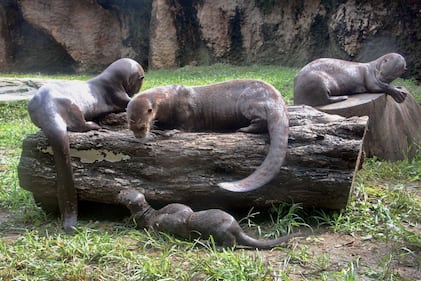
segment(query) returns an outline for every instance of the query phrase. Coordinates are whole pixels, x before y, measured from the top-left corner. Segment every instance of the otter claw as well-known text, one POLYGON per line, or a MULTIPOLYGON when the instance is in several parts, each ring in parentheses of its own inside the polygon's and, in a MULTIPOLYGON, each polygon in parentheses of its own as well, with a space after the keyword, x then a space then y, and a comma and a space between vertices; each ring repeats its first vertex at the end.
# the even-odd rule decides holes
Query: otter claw
POLYGON ((401 89, 402 88, 398 88, 396 89, 397 91, 392 95, 391 95, 394 100, 398 103, 403 103, 406 98, 408 94, 406 91, 401 89))
POLYGON ((165 131, 163 135, 166 137, 171 137, 180 132, 182 131, 176 129, 172 129, 172 130, 165 131))

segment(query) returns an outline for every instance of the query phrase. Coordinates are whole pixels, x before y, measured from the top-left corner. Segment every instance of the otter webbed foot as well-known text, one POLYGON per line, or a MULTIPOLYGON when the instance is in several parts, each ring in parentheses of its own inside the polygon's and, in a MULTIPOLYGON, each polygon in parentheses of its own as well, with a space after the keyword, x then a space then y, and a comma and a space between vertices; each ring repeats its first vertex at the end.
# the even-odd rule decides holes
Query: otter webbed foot
POLYGON ((237 132, 252 133, 262 133, 267 131, 267 121, 259 118, 257 118, 252 120, 250 125, 246 127, 243 127, 237 130, 237 132))
POLYGON ((168 130, 158 130, 154 129, 156 130, 152 130, 150 131, 154 133, 152 134, 158 135, 164 137, 171 137, 180 132, 182 131, 176 129, 168 130))
POLYGON ((157 139, 165 137, 166 138, 172 137, 175 134, 179 132, 179 130, 172 130, 168 131, 158 130, 151 130, 147 135, 141 138, 140 137, 140 142, 145 143, 151 141, 157 140, 157 139))
POLYGON ((100 126, 94 122, 90 121, 89 121, 87 122, 86 123, 86 127, 87 131, 93 130, 97 130, 101 129, 101 126, 100 126))
POLYGON ((75 228, 77 223, 77 214, 74 212, 71 212, 63 214, 62 223, 64 231, 68 234, 72 234, 75 232, 75 228))
POLYGON ((390 91, 388 94, 398 103, 402 103, 406 98, 408 94, 408 92, 404 89, 400 87, 397 87, 392 90, 394 91, 390 91))
POLYGON ((90 121, 89 121, 81 123, 68 125, 68 131, 75 132, 87 132, 93 130, 100 130, 101 128, 101 126, 100 126, 94 122, 90 121))
POLYGON ((328 100, 328 104, 339 102, 343 101, 348 99, 348 96, 344 95, 345 96, 329 96, 328 100))

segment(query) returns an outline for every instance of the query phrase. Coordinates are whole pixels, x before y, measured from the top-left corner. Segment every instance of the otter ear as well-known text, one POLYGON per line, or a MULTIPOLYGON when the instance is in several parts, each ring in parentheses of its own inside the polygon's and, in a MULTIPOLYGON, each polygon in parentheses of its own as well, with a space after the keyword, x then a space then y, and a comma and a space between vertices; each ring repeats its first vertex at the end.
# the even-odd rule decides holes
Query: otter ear
POLYGON ((146 111, 150 114, 151 114, 153 110, 154 109, 150 108, 146 111))

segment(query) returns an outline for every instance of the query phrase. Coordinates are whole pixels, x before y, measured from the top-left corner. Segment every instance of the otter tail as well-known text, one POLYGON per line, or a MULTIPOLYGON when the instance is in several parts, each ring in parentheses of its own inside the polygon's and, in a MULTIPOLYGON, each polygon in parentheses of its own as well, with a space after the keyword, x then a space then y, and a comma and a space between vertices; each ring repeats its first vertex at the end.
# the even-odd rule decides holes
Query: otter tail
POLYGON ((261 249, 271 249, 279 245, 288 241, 292 238, 300 235, 298 234, 292 234, 280 237, 275 239, 259 240, 251 237, 246 234, 246 233, 242 231, 240 232, 239 232, 236 238, 236 244, 239 245, 244 246, 261 249))
POLYGON ((218 186, 224 189, 235 192, 247 192, 259 188, 273 179, 273 177, 277 175, 284 161, 288 145, 288 138, 289 120, 286 107, 281 97, 280 100, 275 103, 276 106, 270 110, 267 107, 267 122, 270 139, 269 151, 263 163, 250 175, 242 180, 231 182, 223 182, 218 184, 218 186))
POLYGON ((63 227, 66 233, 72 233, 77 222, 77 193, 75 188, 71 164, 69 142, 67 130, 53 129, 44 132, 48 139, 53 151, 57 175, 57 195, 58 203, 62 219, 63 227))

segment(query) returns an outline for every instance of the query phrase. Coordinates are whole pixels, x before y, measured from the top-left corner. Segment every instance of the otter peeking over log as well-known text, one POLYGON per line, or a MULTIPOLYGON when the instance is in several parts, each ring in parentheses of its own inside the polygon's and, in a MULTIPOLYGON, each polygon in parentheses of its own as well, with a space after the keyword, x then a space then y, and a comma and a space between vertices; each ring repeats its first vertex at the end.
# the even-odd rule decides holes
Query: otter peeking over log
POLYGON ((299 234, 292 234, 275 239, 265 240, 254 239, 246 234, 235 219, 230 214, 218 209, 212 209, 195 212, 189 207, 183 204, 175 203, 169 204, 158 210, 153 209, 148 203, 142 193, 134 189, 121 190, 116 200, 128 208, 134 218, 138 228, 144 228, 156 231, 173 234, 181 238, 191 240, 199 238, 203 239, 207 239, 212 236, 215 242, 225 247, 233 247, 238 245, 262 249, 270 249, 281 244, 298 235, 299 234))
POLYGON ((245 79, 241 80, 234 80, 203 86, 188 87, 181 85, 175 85, 158 87, 147 90, 136 95, 129 103, 127 108, 128 126, 137 138, 145 138, 155 124, 158 128, 173 129, 181 129, 187 131, 230 131, 234 130, 247 133, 260 133, 268 131, 270 138, 270 145, 268 153, 262 164, 249 176, 239 181, 218 183, 220 187, 227 190, 237 192, 244 192, 256 189, 269 182, 279 171, 284 161, 287 149, 288 139, 289 120, 285 103, 280 93, 271 85, 260 80, 245 79))
POLYGON ((114 112, 123 112, 133 95, 139 91, 143 83, 144 73, 143 69, 135 60, 124 58, 116 61, 109 66, 99 75, 88 81, 59 81, 49 83, 41 87, 29 102, 28 109, 32 122, 42 130, 48 139, 53 151, 57 176, 57 197, 64 230, 68 233, 72 233, 77 221, 77 196, 75 188, 71 163, 69 143, 67 131, 83 132, 100 129, 99 125, 89 120, 114 112))
POLYGON ((391 86, 390 83, 401 75, 406 69, 406 61, 402 55, 395 53, 389 53, 367 63, 362 63, 330 58, 322 58, 314 60, 302 68, 294 79, 294 104, 299 105, 303 104, 313 106, 320 106, 342 101, 347 99, 349 95, 364 93, 385 93, 393 98, 397 103, 401 103, 405 100, 407 93, 399 88, 391 86))

